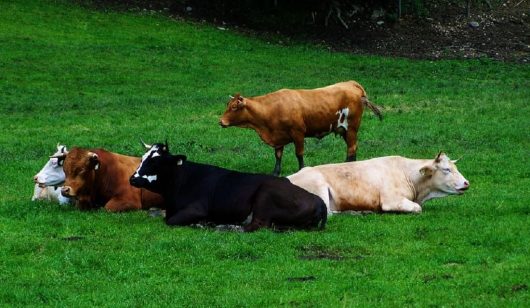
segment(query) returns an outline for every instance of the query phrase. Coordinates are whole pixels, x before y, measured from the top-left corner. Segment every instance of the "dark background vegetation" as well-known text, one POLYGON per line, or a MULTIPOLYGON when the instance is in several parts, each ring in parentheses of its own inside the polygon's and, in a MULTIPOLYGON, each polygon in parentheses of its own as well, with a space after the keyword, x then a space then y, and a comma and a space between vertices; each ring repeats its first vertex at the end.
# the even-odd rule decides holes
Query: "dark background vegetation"
POLYGON ((343 0, 320 1, 272 0, 262 1, 240 0, 207 1, 201 0, 80 0, 84 4, 104 8, 165 12, 180 18, 189 18, 216 23, 221 27, 238 27, 241 31, 258 32, 262 36, 266 34, 281 34, 282 38, 276 40, 283 44, 287 44, 292 40, 304 40, 324 45, 331 49, 358 53, 430 59, 451 58, 479 58, 484 57, 525 63, 530 61, 530 1, 526 0, 444 0, 438 1, 416 0, 377 0, 373 1, 343 0))

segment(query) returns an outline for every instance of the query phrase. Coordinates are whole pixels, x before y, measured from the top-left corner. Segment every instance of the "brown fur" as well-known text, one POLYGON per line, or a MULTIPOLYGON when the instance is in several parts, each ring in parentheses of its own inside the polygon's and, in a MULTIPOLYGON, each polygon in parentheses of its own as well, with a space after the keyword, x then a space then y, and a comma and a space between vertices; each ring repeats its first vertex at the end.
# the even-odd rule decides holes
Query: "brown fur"
POLYGON ((354 81, 347 81, 321 88, 309 90, 296 90, 284 89, 265 95, 246 98, 237 95, 228 102, 227 108, 220 120, 222 127, 235 126, 254 129, 263 141, 276 149, 276 157, 280 160, 283 153, 283 147, 294 141, 296 154, 300 163, 304 152, 304 137, 311 137, 321 138, 332 132, 341 134, 347 145, 347 157, 355 158, 357 147, 357 132, 360 126, 364 106, 368 107, 381 119, 381 113, 378 107, 368 100, 364 88, 358 83, 354 81), (344 108, 349 108, 349 113, 347 119, 348 129, 338 128, 339 112, 344 108))
POLYGON ((73 148, 66 156, 63 167, 65 172, 66 177, 63 191, 67 190, 69 194, 77 200, 76 205, 82 210, 94 208, 100 206, 104 206, 106 210, 113 212, 144 209, 152 207, 164 207, 163 198, 159 195, 146 190, 133 187, 129 184, 129 177, 133 174, 140 163, 141 159, 137 157, 132 157, 109 152, 102 149, 91 149, 73 148), (91 159, 91 153, 97 154, 97 160, 91 159), (95 169, 96 164, 99 166, 95 169))

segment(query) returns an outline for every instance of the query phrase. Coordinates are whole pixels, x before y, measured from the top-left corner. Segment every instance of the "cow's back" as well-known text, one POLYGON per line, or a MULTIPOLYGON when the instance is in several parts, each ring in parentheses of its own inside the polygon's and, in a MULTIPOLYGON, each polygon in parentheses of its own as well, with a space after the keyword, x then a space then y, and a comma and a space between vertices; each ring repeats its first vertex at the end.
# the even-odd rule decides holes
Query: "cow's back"
MULTIPOLYGON (((329 188, 330 199, 329 204, 332 211, 381 211, 381 200, 383 193, 394 191, 402 191, 407 189, 406 179, 402 171, 403 158, 395 156, 390 156, 362 161, 322 165, 310 168, 306 173, 310 172, 314 173, 318 172, 319 176, 313 175, 311 176, 317 179, 318 183, 325 183, 329 188)), ((307 180, 303 180, 305 168, 289 177, 292 182, 318 195, 318 193, 314 192, 315 187, 322 187, 322 184, 315 185, 313 181, 306 175, 307 180)))
POLYGON ((250 99, 258 101, 264 106, 273 110, 274 118, 273 120, 279 123, 273 126, 291 125, 295 123, 303 124, 306 136, 315 136, 327 131, 331 131, 336 128, 338 111, 343 109, 348 108, 350 114, 356 114, 360 116, 363 110, 361 98, 365 93, 357 82, 351 81, 339 83, 325 87, 314 89, 301 89, 297 90, 289 89, 284 89, 262 96, 253 97, 250 99))

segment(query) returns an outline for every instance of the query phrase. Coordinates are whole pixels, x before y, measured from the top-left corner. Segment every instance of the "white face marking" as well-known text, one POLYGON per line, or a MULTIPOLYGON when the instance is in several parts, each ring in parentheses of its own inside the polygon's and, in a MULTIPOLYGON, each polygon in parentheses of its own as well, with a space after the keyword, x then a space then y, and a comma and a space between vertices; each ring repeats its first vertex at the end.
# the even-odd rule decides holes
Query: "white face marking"
MULTIPOLYGON (((65 174, 62 166, 58 165, 58 158, 50 158, 44 166, 36 175, 38 184, 46 186, 53 186, 58 185, 64 183, 65 179, 65 174)), ((59 146, 57 152, 52 155, 58 155, 63 153, 67 149, 63 146, 59 146)))
POLYGON ((340 110, 335 113, 339 115, 338 117, 336 130, 337 129, 339 129, 341 127, 343 127, 347 132, 348 128, 348 124, 347 119, 349 112, 349 108, 344 108, 340 110))
POLYGON ((144 178, 148 180, 149 182, 150 183, 156 180, 157 180, 157 175, 153 175, 147 176, 148 175, 143 175, 142 178, 144 178))
MULTIPOLYGON (((143 164, 146 159, 153 153, 153 154, 152 157, 156 157, 161 155, 158 152, 157 154, 158 148, 156 145, 154 145, 142 156, 142 159, 140 164, 136 170, 135 174, 134 172, 134 177, 140 177, 138 171, 141 170, 143 164), (154 153, 152 152, 156 152, 154 153)), ((156 181, 156 178, 155 179, 156 181)))

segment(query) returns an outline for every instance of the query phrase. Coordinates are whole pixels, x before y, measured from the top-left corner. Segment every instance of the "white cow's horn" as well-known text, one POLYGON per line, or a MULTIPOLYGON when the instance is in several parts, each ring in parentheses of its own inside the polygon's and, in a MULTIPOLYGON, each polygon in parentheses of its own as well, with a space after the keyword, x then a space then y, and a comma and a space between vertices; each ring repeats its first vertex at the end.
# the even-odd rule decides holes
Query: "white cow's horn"
POLYGON ((142 139, 141 137, 140 140, 142 144, 146 149, 150 149, 152 146, 153 145, 146 144, 142 139))

